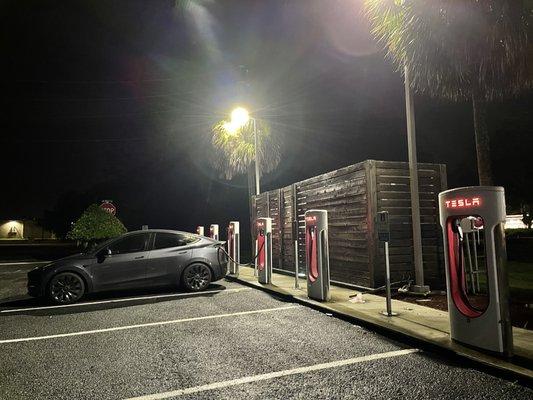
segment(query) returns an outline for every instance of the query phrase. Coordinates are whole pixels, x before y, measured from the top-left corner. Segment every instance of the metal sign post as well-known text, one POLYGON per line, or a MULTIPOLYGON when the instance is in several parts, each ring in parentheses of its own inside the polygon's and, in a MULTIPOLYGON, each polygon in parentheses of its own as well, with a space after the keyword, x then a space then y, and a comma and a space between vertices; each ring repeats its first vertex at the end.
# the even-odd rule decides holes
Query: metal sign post
POLYGON ((295 290, 300 288, 299 283, 299 272, 298 251, 298 241, 297 239, 298 227, 297 225, 298 223, 296 219, 292 221, 292 232, 294 239, 295 237, 294 244, 294 253, 295 279, 294 286, 295 290))
POLYGON ((299 283, 299 274, 298 255, 298 244, 297 239, 294 243, 295 264, 295 280, 294 287, 295 289, 299 289, 300 288, 299 283))
POLYGON ((386 310, 381 313, 389 317, 399 315, 392 311, 391 291, 390 278, 389 248, 390 234, 390 228, 389 215, 388 211, 377 212, 376 220, 376 224, 378 235, 378 239, 380 242, 384 242, 385 256, 385 267, 386 277, 385 281, 386 291, 386 310))

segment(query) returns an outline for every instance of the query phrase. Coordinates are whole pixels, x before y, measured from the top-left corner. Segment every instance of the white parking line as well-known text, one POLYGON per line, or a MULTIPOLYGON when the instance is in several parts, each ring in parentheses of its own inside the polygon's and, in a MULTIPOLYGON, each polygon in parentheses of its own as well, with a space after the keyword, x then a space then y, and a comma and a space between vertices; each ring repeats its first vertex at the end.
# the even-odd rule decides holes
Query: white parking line
POLYGON ((266 309, 256 310, 214 315, 173 320, 157 322, 107 328, 92 330, 42 336, 12 339, 0 340, 0 344, 34 341, 58 338, 66 337, 87 335, 101 333, 125 330, 148 327, 159 326, 204 320, 223 318, 237 316, 256 314, 287 310, 302 307, 298 305, 294 305, 290 306, 280 307, 266 309))
POLYGON ((62 308, 88 306, 98 304, 117 303, 131 301, 175 297, 184 297, 197 296, 207 294, 221 293, 222 292, 231 293, 243 291, 249 291, 253 288, 236 288, 232 289, 221 289, 190 293, 179 293, 159 295, 147 296, 133 297, 109 300, 79 303, 65 305, 61 305, 37 307, 32 307, 16 309, 11 309, 1 310, 0 313, 11 313, 29 311, 62 308))
POLYGON ((218 389, 255 382, 278 378, 293 375, 340 367, 364 362, 408 355, 420 351, 417 349, 407 349, 375 354, 313 365, 291 369, 256 375, 225 381, 217 382, 210 384, 171 391, 134 397, 125 400, 157 400, 166 399, 183 395, 191 394, 218 389))

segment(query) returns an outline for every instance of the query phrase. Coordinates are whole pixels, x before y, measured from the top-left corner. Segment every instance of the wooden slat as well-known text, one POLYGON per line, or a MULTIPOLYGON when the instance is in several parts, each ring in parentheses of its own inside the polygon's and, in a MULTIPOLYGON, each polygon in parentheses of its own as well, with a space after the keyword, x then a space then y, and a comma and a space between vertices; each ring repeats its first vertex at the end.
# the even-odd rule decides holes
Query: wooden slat
MULTIPOLYGON (((386 210, 390 212, 391 232, 390 254, 393 277, 414 276, 412 264, 412 236, 409 173, 408 163, 367 160, 367 161, 319 175, 255 198, 253 215, 262 216, 269 215, 273 220, 273 239, 274 265, 290 271, 294 270, 294 250, 293 219, 297 219, 297 237, 299 245, 298 259, 300 264, 300 271, 305 271, 305 234, 304 213, 310 209, 324 209, 328 210, 331 279, 363 286, 375 286, 381 283, 383 272, 383 251, 373 227, 373 221, 378 211, 386 210)), ((443 277, 442 245, 441 230, 438 224, 437 194, 446 187, 445 167, 441 165, 431 164, 419 164, 419 180, 424 266, 427 278, 437 280, 443 277)))
POLYGON ((306 185, 310 185, 317 182, 321 182, 330 179, 336 178, 352 173, 359 171, 364 170, 365 161, 359 163, 342 168, 323 174, 301 181, 296 184, 298 188, 298 186, 306 185))

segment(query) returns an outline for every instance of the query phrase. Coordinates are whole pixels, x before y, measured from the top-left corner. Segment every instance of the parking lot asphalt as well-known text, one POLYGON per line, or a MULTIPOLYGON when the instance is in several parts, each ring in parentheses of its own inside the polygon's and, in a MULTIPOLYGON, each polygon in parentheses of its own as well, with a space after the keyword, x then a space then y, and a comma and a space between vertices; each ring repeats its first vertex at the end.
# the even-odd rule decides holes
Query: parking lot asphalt
POLYGON ((532 399, 533 393, 531 389, 382 336, 356 325, 232 282, 220 281, 212 285, 206 293, 192 295, 170 290, 127 292, 91 296, 74 307, 49 307, 24 295, 25 272, 33 266, 0 266, 0 395, 0 399, 124 399, 133 398, 146 400, 171 398, 188 399, 239 399, 262 398, 276 399, 339 398, 368 399, 380 398, 417 399, 532 399))

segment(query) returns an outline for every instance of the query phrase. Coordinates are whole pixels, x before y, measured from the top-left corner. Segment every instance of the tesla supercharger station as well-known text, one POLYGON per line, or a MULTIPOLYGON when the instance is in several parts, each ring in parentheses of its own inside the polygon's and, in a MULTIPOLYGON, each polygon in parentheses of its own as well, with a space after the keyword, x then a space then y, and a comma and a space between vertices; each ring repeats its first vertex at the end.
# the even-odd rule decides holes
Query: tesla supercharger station
POLYGON ((305 232, 306 254, 307 276, 307 293, 309 298, 321 301, 330 301, 330 295, 329 253, 328 244, 328 219, 326 210, 310 210, 305 213, 305 232))
POLYGON ((439 194, 440 223, 443 230, 445 254, 448 304, 452 340, 505 356, 511 356, 513 348, 509 308, 507 274, 505 266, 506 257, 504 227, 506 217, 504 189, 500 187, 481 186, 452 189, 439 194))
POLYGON ((229 273, 232 274, 237 275, 239 271, 240 255, 240 241, 239 222, 235 221, 230 221, 228 228, 228 234, 227 239, 228 253, 230 257, 229 262, 229 273))
POLYGON ((196 230, 198 235, 204 236, 204 227, 202 226, 197 226, 197 230, 196 230))
POLYGON ((210 227, 210 238, 214 239, 215 240, 219 240, 219 225, 217 224, 211 224, 210 227))
POLYGON ((270 284, 272 281, 272 218, 258 218, 256 223, 257 235, 257 244, 258 254, 256 259, 258 275, 258 282, 264 284, 270 284))

